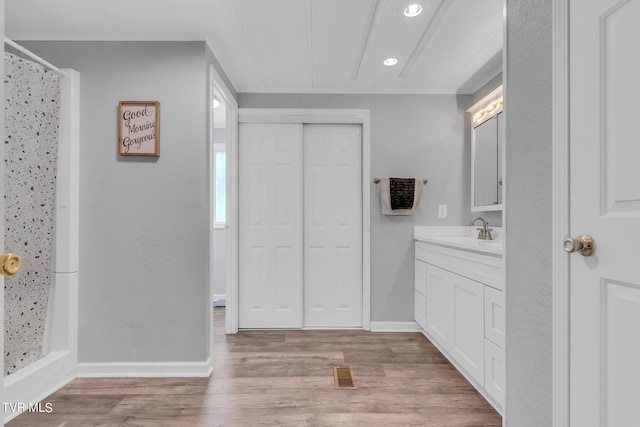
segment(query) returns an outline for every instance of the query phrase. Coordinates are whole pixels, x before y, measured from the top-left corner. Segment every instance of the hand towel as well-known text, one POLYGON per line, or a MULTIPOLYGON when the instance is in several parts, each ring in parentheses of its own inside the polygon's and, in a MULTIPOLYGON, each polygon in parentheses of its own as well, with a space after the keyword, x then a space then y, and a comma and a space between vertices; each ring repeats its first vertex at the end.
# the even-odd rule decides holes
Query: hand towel
POLYGON ((384 178, 380 180, 381 212, 385 215, 411 215, 419 213, 421 196, 424 183, 422 179, 406 178, 384 178))

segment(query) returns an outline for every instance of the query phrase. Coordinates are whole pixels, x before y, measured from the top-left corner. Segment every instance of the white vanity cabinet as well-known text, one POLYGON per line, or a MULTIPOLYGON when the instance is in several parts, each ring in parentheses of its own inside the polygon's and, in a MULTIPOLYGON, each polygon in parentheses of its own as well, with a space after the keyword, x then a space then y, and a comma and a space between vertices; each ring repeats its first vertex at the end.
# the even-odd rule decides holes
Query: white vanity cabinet
POLYGON ((486 242, 486 248, 480 243, 472 242, 466 247, 456 244, 462 242, 464 238, 448 240, 435 238, 415 241, 415 319, 424 333, 482 394, 502 413, 504 402, 505 368, 504 360, 505 332, 503 257, 494 244, 486 242))

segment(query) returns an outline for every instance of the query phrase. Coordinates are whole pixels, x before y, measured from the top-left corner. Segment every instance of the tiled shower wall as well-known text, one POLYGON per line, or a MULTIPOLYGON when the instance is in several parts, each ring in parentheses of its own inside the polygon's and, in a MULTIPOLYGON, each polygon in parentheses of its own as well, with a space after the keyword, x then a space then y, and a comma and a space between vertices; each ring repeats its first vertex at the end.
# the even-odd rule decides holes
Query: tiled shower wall
POLYGON ((10 374, 44 357, 43 345, 52 275, 52 263, 53 259, 57 156, 60 101, 59 77, 38 64, 5 52, 5 109, 6 121, 5 150, 5 252, 15 252, 22 258, 22 269, 15 276, 5 277, 5 376, 10 374))

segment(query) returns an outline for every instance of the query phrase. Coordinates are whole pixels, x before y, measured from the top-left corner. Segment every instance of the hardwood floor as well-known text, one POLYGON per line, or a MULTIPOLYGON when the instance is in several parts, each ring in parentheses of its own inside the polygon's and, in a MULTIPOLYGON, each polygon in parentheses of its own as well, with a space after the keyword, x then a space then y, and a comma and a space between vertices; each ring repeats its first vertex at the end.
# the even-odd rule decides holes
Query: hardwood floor
POLYGON ((224 335, 224 309, 215 309, 215 336, 214 373, 211 378, 193 378, 77 379, 42 402, 51 402, 53 413, 26 413, 7 423, 8 427, 170 426, 174 427, 221 426, 501 426, 501 417, 422 335, 417 333, 372 333, 361 331, 246 331, 230 336, 224 335), (333 367, 338 365, 353 366, 357 390, 338 390, 334 388, 333 367))

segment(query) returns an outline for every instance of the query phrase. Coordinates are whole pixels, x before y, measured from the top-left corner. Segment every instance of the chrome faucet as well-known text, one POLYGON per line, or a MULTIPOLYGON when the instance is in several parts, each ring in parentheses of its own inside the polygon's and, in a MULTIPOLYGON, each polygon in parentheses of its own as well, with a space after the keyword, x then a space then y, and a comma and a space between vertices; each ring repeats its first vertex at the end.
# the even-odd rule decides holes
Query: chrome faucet
POLYGON ((471 221, 469 225, 474 226, 476 221, 478 220, 482 221, 483 225, 482 228, 476 228, 479 232, 477 238, 483 240, 493 240, 491 233, 493 229, 489 228, 488 229, 489 223, 481 217, 476 217, 471 220, 471 221))

